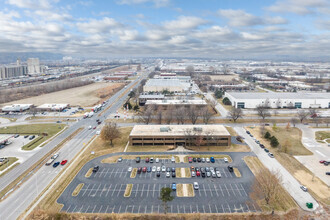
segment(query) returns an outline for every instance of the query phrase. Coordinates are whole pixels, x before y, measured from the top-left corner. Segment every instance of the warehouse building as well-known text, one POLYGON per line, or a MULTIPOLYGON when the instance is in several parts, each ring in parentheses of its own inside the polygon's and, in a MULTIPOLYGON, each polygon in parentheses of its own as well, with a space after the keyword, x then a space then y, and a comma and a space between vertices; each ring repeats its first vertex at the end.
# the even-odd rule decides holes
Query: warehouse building
POLYGON ((193 99, 189 100, 185 99, 181 100, 170 100, 165 99, 161 100, 147 100, 145 104, 146 106, 151 105, 163 106, 164 107, 172 105, 175 106, 196 106, 200 107, 207 106, 207 102, 205 100, 197 99, 193 99))
POLYGON ((40 111, 61 111, 69 107, 69 104, 44 104, 39 106, 36 108, 40 111))
POLYGON ((31 104, 15 104, 11 105, 5 106, 0 110, 3 112, 22 112, 29 109, 34 105, 31 104))
POLYGON ((187 92, 191 86, 191 84, 189 83, 183 82, 180 80, 176 78, 172 79, 160 79, 162 78, 156 79, 149 79, 144 86, 143 89, 144 92, 162 92, 166 90, 169 92, 180 93, 187 92))
POLYGON ((145 105, 148 100, 162 100, 166 97, 162 94, 141 94, 139 97, 139 105, 141 106, 145 105))
POLYGON ((314 92, 306 93, 274 93, 260 93, 238 92, 226 92, 225 95, 231 102, 233 107, 240 108, 245 108, 250 109, 255 108, 260 105, 269 107, 270 108, 330 108, 330 93, 312 93, 314 92))
POLYGON ((129 139, 131 145, 142 145, 140 146, 149 145, 183 145, 214 146, 231 146, 231 138, 230 134, 224 126, 220 125, 135 125, 132 130, 130 134, 129 139))

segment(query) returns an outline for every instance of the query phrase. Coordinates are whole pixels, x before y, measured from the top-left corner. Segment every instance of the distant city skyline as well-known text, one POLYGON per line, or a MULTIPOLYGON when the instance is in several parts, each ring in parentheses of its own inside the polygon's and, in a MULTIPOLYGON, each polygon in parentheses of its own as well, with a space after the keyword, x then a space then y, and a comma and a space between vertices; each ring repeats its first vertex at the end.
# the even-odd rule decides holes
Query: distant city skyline
POLYGON ((330 47, 330 0, 267 0, 263 1, 253 0, 211 0, 207 1, 197 0, 192 1, 182 0, 112 0, 106 1, 96 0, 92 1, 88 0, 73 1, 63 0, 0 0, 0 52, 47 52, 73 56, 100 57, 150 56, 155 57, 204 57, 245 59, 254 58, 262 58, 269 59, 283 57, 293 57, 304 59, 311 57, 328 58, 330 47))

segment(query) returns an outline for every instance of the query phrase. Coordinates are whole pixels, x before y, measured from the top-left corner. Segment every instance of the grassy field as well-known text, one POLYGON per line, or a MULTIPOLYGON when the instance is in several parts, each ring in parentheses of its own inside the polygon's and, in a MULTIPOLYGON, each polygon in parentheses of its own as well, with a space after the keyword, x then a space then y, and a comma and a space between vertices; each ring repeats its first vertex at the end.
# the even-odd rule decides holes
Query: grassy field
POLYGON ((102 140, 98 135, 95 140, 89 145, 87 150, 85 154, 83 154, 72 163, 71 164, 68 171, 62 179, 59 182, 45 197, 39 204, 38 207, 39 209, 46 210, 52 212, 59 212, 63 205, 56 202, 58 198, 63 192, 83 166, 90 160, 103 155, 116 152, 122 152, 124 149, 128 141, 128 135, 132 128, 120 128, 121 134, 121 138, 117 139, 113 141, 114 147, 110 147, 110 142, 102 140), (95 154, 90 154, 91 150, 95 152, 95 154))
POLYGON ((234 128, 228 126, 224 127, 227 129, 231 136, 238 136, 237 132, 234 130, 234 128))
POLYGON ((77 196, 84 185, 84 183, 81 183, 77 185, 77 186, 74 190, 72 194, 72 196, 77 196))
POLYGON ((241 174, 239 170, 237 169, 239 168, 234 167, 233 169, 234 171, 234 175, 235 173, 236 177, 241 177, 241 174))
MULTIPOLYGON (((295 202, 289 194, 283 187, 279 196, 280 196, 277 202, 273 205, 275 209, 274 211, 288 211, 292 209, 297 208, 297 204, 295 202)), ((266 168, 257 157, 251 156, 247 156, 243 158, 245 162, 255 176, 259 171, 264 169, 267 170, 266 168)), ((271 211, 271 208, 267 206, 263 198, 257 201, 256 201, 263 211, 271 211)))
POLYGON ((39 137, 38 137, 26 145, 22 147, 22 150, 32 150, 36 147, 38 146, 45 141, 49 139, 66 127, 65 126, 64 124, 30 124, 28 125, 22 125, 12 126, 0 128, 0 134, 9 134, 34 135, 39 135, 39 137))
POLYGON ((4 117, 0 117, 1 118, 7 119, 11 121, 9 122, 14 122, 18 119, 16 118, 10 118, 4 117))
POLYGON ((5 103, 2 105, 8 105, 16 103, 32 103, 37 106, 42 104, 51 102, 52 103, 68 103, 72 106, 92 106, 100 101, 102 96, 105 92, 109 96, 113 94, 113 89, 119 89, 125 85, 121 83, 107 83, 101 82, 103 83, 94 83, 84 86, 73 88, 51 93, 45 94, 39 96, 18 100, 9 103, 5 103))
POLYGON ((5 162, 0 163, 0 171, 2 171, 6 169, 18 160, 18 158, 14 157, 8 157, 8 160, 5 160, 5 162))
POLYGON ((330 131, 319 131, 315 132, 315 139, 319 141, 322 140, 329 138, 330 138, 330 131))
POLYGON ((272 148, 269 143, 261 138, 259 128, 250 129, 250 127, 249 131, 259 140, 268 148, 269 148, 274 155, 278 162, 282 164, 299 182, 305 185, 309 188, 309 192, 318 200, 330 206, 330 192, 327 185, 321 180, 317 177, 308 169, 292 156, 299 155, 311 155, 312 153, 305 148, 301 143, 301 131, 297 132, 297 128, 292 128, 285 133, 283 130, 286 128, 278 128, 281 133, 284 137, 278 137, 280 144, 284 144, 286 139, 285 137, 289 137, 296 140, 291 140, 297 145, 292 145, 287 148, 286 152, 279 148, 272 148), (291 130, 292 129, 295 135, 290 136, 291 130))
POLYGON ((133 185, 134 184, 127 184, 124 195, 124 197, 130 197, 133 185))

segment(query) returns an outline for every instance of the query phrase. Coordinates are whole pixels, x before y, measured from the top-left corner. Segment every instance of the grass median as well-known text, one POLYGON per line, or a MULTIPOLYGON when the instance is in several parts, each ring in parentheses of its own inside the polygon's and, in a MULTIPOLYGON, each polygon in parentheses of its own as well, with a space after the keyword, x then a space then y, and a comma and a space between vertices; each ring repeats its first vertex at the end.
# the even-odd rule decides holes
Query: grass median
POLYGON ((79 183, 81 184, 78 184, 76 188, 74 190, 72 194, 72 196, 76 197, 79 193, 83 187, 84 185, 84 183, 79 183))
POLYGON ((9 167, 19 159, 15 157, 8 157, 5 161, 0 163, 0 171, 2 171, 8 168, 9 167))
POLYGON ((241 174, 239 170, 237 169, 239 168, 234 167, 233 169, 234 171, 234 175, 235 173, 236 177, 241 177, 241 174))
POLYGON ((137 173, 137 168, 133 168, 132 172, 131 173, 130 178, 135 178, 137 173))
POLYGON ((133 185, 134 184, 127 184, 124 195, 124 197, 130 197, 133 185))

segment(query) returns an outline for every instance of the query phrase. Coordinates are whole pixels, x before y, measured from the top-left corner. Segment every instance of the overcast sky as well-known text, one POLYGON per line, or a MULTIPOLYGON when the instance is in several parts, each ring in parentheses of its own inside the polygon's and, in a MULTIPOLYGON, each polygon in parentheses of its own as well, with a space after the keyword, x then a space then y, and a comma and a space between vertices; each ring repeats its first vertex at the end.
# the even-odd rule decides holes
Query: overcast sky
POLYGON ((0 0, 0 52, 55 52, 67 55, 104 56, 120 57, 125 56, 141 56, 212 57, 219 58, 234 57, 238 58, 283 56, 314 57, 329 56, 330 46, 330 0, 76 0, 0 0))

